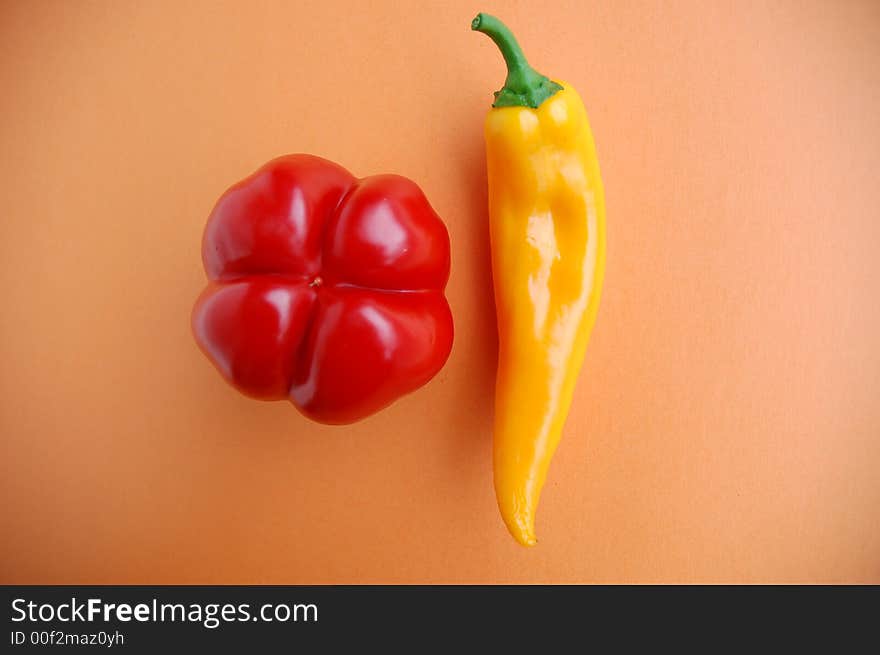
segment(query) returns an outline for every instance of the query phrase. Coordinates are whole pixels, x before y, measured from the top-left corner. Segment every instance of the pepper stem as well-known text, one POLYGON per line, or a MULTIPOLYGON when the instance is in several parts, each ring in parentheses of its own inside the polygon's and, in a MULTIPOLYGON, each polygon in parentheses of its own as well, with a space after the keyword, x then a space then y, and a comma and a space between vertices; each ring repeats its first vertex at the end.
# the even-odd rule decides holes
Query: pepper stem
POLYGON ((529 64, 523 52, 511 31, 498 18, 481 12, 472 20, 471 29, 487 35, 493 40, 500 50, 507 66, 508 72, 504 86, 495 95, 494 107, 522 106, 536 108, 545 100, 564 88, 533 69, 529 64))

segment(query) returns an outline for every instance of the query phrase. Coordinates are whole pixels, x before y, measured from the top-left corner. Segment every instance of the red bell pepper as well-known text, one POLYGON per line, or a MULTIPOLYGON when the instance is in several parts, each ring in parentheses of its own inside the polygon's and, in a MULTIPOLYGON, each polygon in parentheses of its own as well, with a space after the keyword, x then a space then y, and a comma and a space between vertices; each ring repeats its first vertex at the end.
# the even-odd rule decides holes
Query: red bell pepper
POLYGON ((198 299, 192 315, 192 329, 200 347, 229 382, 245 394, 267 400, 289 398, 306 417, 333 424, 353 422, 379 410, 429 381, 445 364, 453 341, 453 320, 444 293, 450 266, 449 236, 444 225, 414 182, 392 174, 357 179, 339 165, 311 155, 292 155, 273 160, 222 195, 207 221, 201 254, 210 283, 198 299))

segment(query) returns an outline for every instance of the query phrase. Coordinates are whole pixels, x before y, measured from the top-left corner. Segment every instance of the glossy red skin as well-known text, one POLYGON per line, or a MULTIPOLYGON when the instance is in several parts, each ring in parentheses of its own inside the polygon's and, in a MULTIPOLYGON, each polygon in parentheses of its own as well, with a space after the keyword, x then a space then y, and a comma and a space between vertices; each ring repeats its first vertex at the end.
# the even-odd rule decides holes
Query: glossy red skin
POLYGON ((453 320, 443 292, 450 272, 449 233, 414 182, 392 174, 358 179, 334 163, 309 155, 292 155, 273 160, 246 179, 233 186, 219 200, 207 221, 201 254, 210 282, 197 301, 192 314, 192 329, 198 344, 227 380, 246 395, 265 400, 290 399, 305 416, 324 423, 347 424, 370 415, 429 381, 445 365, 453 341, 453 320))

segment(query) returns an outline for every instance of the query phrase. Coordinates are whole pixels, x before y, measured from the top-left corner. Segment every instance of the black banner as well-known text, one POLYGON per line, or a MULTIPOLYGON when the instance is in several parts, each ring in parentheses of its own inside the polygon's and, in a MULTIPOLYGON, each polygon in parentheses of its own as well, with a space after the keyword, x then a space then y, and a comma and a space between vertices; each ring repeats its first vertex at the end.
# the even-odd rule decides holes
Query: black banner
POLYGON ((612 638, 617 647, 667 644, 766 646, 769 639, 786 646, 807 636, 814 646, 830 635, 828 644, 840 648, 841 640, 868 633, 880 610, 880 587, 755 587, 443 586, 333 586, 214 586, 210 587, 154 586, 22 586, 1 588, 7 628, 0 651, 14 653, 66 648, 137 652, 201 652, 215 648, 237 652, 288 652, 301 647, 325 649, 353 644, 408 646, 415 652, 443 643, 467 651, 468 640, 478 637, 492 644, 536 648, 541 652, 569 643, 587 645, 612 638))

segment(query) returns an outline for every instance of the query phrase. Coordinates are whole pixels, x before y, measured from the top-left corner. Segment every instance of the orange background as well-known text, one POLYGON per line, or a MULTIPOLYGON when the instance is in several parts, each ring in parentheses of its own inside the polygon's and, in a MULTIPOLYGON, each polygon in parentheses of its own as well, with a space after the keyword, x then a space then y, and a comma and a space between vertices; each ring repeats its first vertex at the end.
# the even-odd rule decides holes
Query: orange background
POLYGON ((0 583, 753 582, 880 582, 880 4, 873 2, 356 3, 352 2, 4 2, 0 6, 0 249, 0 433, 2 437, 0 583), (248 401, 223 382, 189 335, 189 308, 205 282, 199 251, 204 220, 222 190, 277 154, 299 151, 332 158, 359 175, 395 171, 417 180, 449 227, 454 253, 448 295, 456 317, 456 341, 448 365, 429 385, 361 424, 335 429, 306 422, 289 404, 248 401), (501 58, 487 37, 470 32, 469 21, 479 9, 500 15, 513 27, 538 70, 570 80, 586 100, 600 154, 608 206, 608 264, 604 300, 566 430, 537 516, 540 545, 523 550, 506 533, 496 510, 491 481, 491 403, 496 346, 488 258, 482 119, 504 76, 501 58))

